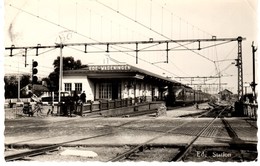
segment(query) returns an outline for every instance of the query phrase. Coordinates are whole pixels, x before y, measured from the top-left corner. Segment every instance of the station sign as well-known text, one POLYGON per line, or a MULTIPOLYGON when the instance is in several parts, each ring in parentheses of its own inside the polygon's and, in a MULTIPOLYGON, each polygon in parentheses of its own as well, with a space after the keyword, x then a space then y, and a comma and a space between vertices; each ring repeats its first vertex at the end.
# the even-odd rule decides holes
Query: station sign
POLYGON ((126 65, 92 65, 94 66, 89 66, 88 69, 90 71, 123 71, 130 70, 131 68, 130 66, 126 65))

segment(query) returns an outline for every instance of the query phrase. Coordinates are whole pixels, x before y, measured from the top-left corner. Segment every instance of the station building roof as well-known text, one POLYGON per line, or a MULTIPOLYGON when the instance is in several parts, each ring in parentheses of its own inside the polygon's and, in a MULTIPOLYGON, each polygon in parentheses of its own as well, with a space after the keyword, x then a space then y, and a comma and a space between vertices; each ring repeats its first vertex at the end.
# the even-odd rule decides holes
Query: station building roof
POLYGON ((90 65, 84 68, 75 70, 65 70, 63 73, 64 76, 75 75, 73 76, 85 75, 89 78, 94 78, 98 79, 107 78, 126 78, 147 79, 156 80, 160 82, 163 82, 167 84, 182 85, 181 83, 166 77, 164 77, 146 70, 127 64, 122 64, 118 65, 90 65))

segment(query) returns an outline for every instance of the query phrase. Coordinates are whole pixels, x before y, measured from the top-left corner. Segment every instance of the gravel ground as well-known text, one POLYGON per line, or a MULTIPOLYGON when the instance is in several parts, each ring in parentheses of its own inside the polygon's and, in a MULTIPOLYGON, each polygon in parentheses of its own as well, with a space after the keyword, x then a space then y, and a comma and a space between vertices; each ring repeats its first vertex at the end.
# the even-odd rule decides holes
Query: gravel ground
MULTIPOLYGON (((29 116, 25 114, 23 114, 23 107, 19 106, 18 106, 14 108, 5 108, 5 119, 16 119, 25 118, 29 116)), ((45 106, 41 106, 42 110, 42 112, 38 114, 37 115, 35 112, 34 117, 46 117, 47 115, 48 110, 51 109, 51 106, 43 105, 45 106)), ((55 113, 55 110, 54 111, 55 113)))
MULTIPOLYGON (((49 161, 59 161, 57 162, 64 161, 95 161, 106 162, 110 160, 118 155, 123 153, 129 150, 132 147, 126 146, 122 146, 120 147, 105 147, 107 148, 101 147, 62 147, 57 151, 52 152, 48 152, 47 154, 31 157, 27 157, 26 160, 33 161, 38 161, 42 162, 49 161), (72 155, 68 156, 62 155, 62 151, 63 152, 67 150, 72 150, 89 151, 93 152, 97 154, 97 157, 93 157, 75 156, 72 155)), ((140 161, 153 162, 151 161, 167 162, 171 160, 175 154, 179 151, 178 148, 161 147, 150 147, 150 148, 132 155, 128 158, 123 160, 124 162, 127 161, 140 161)), ((5 155, 9 155, 24 152, 30 150, 28 149, 9 149, 5 151, 5 155)))
POLYGON ((58 151, 48 155, 35 156, 33 159, 33 160, 40 161, 97 161, 106 162, 110 159, 114 157, 118 154, 120 154, 130 149, 129 148, 128 146, 127 146, 123 146, 125 147, 105 147, 107 148, 101 147, 85 147, 69 148, 65 148, 63 147, 58 151), (98 156, 93 158, 76 156, 63 156, 59 154, 66 149, 81 150, 92 151, 98 154, 98 156))
MULTIPOLYGON (((59 139, 63 137, 67 139, 78 139, 84 137, 88 137, 96 135, 104 134, 107 132, 115 132, 109 136, 101 137, 90 140, 86 140, 82 143, 91 144, 93 141, 93 145, 100 143, 109 143, 111 142, 121 144, 122 146, 114 147, 63 147, 58 151, 35 157, 29 159, 40 161, 106 161, 115 156, 129 149, 129 146, 124 146, 128 142, 132 143, 136 141, 137 144, 173 128, 181 124, 185 121, 193 121, 184 128, 171 132, 168 137, 163 138, 161 141, 165 143, 182 141, 188 140, 188 137, 195 136, 199 129, 203 127, 210 119, 208 118, 201 118, 197 119, 191 118, 177 118, 179 115, 195 113, 206 110, 197 110, 193 107, 186 107, 175 110, 167 111, 167 116, 155 117, 146 116, 126 118, 105 118, 101 117, 97 118, 77 117, 68 117, 46 116, 46 111, 49 107, 46 107, 43 112, 43 116, 26 117, 28 116, 15 116, 15 118, 10 118, 5 121, 6 128, 5 132, 6 142, 15 142, 32 140, 46 138, 55 138, 59 139), (72 156, 62 156, 58 153, 68 148, 85 150, 89 150, 97 153, 99 157, 93 158, 80 157, 72 156)), ((254 122, 239 121, 231 119, 227 121, 234 127, 234 131, 239 131, 238 136, 243 138, 243 135, 253 138, 257 138, 255 133, 251 131, 257 130, 254 122)), ((224 137, 230 140, 230 137, 227 133, 222 121, 220 119, 213 124, 214 126, 203 135, 205 137, 224 137)), ((154 149, 154 154, 158 154, 147 159, 147 161, 151 161, 156 156, 156 160, 164 160, 162 154, 169 154, 170 150, 154 149), (162 159, 157 159, 159 156, 162 159)), ((202 159, 197 157, 197 154, 195 150, 192 156, 188 156, 187 161, 201 161, 202 159)), ((5 155, 19 152, 22 150, 7 149, 5 155)), ((220 159, 218 158, 209 158, 206 158, 213 161, 220 159)), ((13 112, 9 109, 5 111, 11 115, 13 112)), ((230 151, 234 155, 238 152, 230 151)), ((245 154, 250 154, 250 152, 245 152, 245 154)), ((225 160, 220 158, 223 162, 225 160)), ((23 151, 28 149, 22 149, 23 151)))
MULTIPOLYGON (((105 147, 107 148, 101 147, 61 147, 58 151, 50 152, 44 155, 41 155, 32 157, 28 157, 25 159, 32 161, 38 161, 42 162, 49 161, 91 161, 97 161, 106 162, 117 155, 129 150, 130 147, 126 146, 121 146, 123 147, 105 147), (73 150, 92 151, 98 154, 98 156, 93 158, 89 157, 75 156, 67 156, 61 155, 61 151, 62 152, 68 149, 73 150)), ((9 155, 27 151, 28 149, 10 149, 6 151, 5 150, 5 155, 9 155)))

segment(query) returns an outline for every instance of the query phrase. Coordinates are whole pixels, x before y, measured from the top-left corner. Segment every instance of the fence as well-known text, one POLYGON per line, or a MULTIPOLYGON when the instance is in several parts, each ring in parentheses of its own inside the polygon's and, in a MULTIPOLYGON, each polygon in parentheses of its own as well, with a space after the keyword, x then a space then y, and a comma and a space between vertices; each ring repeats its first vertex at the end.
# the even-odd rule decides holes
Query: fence
POLYGON ((257 117, 258 104, 256 103, 252 103, 240 102, 236 102, 235 105, 235 116, 245 117, 249 117, 254 119, 258 118, 257 117))
POLYGON ((108 100, 92 101, 93 102, 89 101, 87 103, 79 105, 77 105, 77 108, 75 114, 77 114, 83 116, 83 114, 95 112, 100 112, 104 110, 107 110, 120 108, 132 106, 137 110, 138 108, 136 107, 139 107, 145 104, 148 104, 150 110, 150 104, 144 100, 139 100, 139 98, 127 98, 125 99, 108 100))
POLYGON ((11 99, 5 99, 4 107, 6 108, 7 107, 13 108, 14 107, 17 105, 23 105, 24 102, 30 102, 31 100, 31 98, 24 98, 16 99, 18 98, 15 98, 11 99))
POLYGON ((23 102, 28 102, 32 99, 30 98, 24 98, 16 99, 18 98, 14 98, 12 99, 5 99, 5 103, 10 103, 23 102))
POLYGON ((257 104, 249 103, 244 103, 243 106, 243 115, 248 117, 256 119, 257 115, 258 104, 257 106, 257 104))

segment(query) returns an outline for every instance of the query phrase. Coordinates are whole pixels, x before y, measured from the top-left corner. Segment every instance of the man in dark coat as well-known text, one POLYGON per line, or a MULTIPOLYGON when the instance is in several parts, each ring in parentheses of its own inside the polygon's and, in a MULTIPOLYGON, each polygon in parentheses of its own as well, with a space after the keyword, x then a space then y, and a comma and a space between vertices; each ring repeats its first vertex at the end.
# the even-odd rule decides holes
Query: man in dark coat
POLYGON ((76 91, 74 91, 73 97, 74 107, 74 111, 77 112, 77 108, 79 99, 79 97, 76 91))
POLYGON ((84 90, 83 92, 80 96, 80 101, 81 99, 82 103, 85 103, 86 101, 86 95, 84 90))

